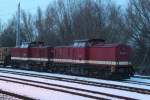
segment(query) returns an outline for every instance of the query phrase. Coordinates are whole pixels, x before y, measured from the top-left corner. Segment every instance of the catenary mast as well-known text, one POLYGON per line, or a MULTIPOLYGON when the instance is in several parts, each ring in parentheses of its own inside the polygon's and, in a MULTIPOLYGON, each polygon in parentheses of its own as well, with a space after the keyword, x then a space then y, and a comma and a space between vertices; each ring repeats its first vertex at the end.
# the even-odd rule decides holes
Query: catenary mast
POLYGON ((17 30, 16 37, 16 47, 19 47, 21 43, 19 42, 21 42, 20 39, 21 41, 20 36, 20 3, 19 1, 18 7, 17 20, 17 28, 16 32, 17 30))

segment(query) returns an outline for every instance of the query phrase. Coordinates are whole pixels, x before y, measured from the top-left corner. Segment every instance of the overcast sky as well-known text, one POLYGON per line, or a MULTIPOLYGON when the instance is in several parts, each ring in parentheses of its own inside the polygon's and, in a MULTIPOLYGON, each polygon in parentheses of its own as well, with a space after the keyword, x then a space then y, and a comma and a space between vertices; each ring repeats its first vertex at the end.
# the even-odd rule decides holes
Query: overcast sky
MULTIPOLYGON (((45 9, 50 2, 54 0, 0 0, 0 16, 1 22, 2 22, 4 23, 8 21, 6 20, 9 20, 17 10, 17 6, 20 1, 21 5, 21 9, 23 9, 28 12, 35 14, 36 11, 38 6, 40 6, 44 11, 45 9)), ((117 4, 121 5, 122 6, 126 5, 127 4, 127 0, 111 0, 113 1, 117 4)))

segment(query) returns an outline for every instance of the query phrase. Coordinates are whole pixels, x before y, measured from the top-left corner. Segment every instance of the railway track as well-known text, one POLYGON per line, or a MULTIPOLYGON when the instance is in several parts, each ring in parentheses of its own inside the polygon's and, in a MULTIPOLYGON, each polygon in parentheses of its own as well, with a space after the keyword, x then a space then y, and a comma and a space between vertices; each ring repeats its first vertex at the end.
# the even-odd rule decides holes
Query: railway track
POLYGON ((135 75, 134 78, 138 78, 145 79, 150 79, 150 76, 145 76, 135 75))
POLYGON ((122 82, 127 83, 128 83, 140 85, 150 86, 150 83, 146 82, 143 82, 131 80, 126 80, 122 82))
POLYGON ((119 96, 111 94, 104 93, 90 90, 77 88, 76 87, 72 87, 66 86, 55 84, 48 83, 36 81, 25 79, 11 77, 5 76, 0 75, 0 80, 6 81, 9 82, 17 83, 27 85, 36 87, 40 88, 44 88, 45 89, 57 91, 67 93, 74 95, 76 95, 88 98, 100 100, 118 99, 132 100, 136 100, 132 98, 119 96), (105 96, 107 98, 102 98, 105 96))
POLYGON ((104 87, 109 88, 122 90, 126 91, 135 92, 143 94, 147 94, 150 95, 150 91, 149 89, 145 89, 133 87, 125 86, 118 85, 106 83, 95 82, 82 80, 76 79, 65 78, 53 76, 44 75, 40 75, 36 74, 23 72, 19 72, 4 70, 0 70, 0 72, 4 73, 8 73, 12 74, 21 75, 35 77, 47 79, 54 80, 58 80, 66 82, 76 83, 86 85, 101 87, 104 87))
POLYGON ((0 90, 0 93, 14 97, 18 99, 25 100, 35 100, 35 99, 25 96, 24 96, 17 94, 11 93, 6 91, 0 90))
POLYGON ((148 76, 142 76, 136 75, 133 77, 131 77, 131 79, 124 80, 123 82, 126 83, 136 84, 141 85, 150 86, 150 77, 148 76))

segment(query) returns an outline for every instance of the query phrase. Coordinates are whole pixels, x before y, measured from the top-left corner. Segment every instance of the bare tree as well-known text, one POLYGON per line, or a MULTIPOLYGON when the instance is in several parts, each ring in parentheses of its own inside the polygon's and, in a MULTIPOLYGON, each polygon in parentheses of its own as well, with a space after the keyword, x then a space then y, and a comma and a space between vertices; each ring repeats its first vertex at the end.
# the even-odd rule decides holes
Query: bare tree
POLYGON ((129 35, 124 32, 126 31, 125 22, 124 13, 122 13, 122 9, 114 4, 113 3, 109 3, 107 7, 107 12, 108 16, 107 14, 108 17, 106 21, 106 31, 107 33, 106 38, 108 41, 109 42, 119 42, 123 43, 123 42, 125 43, 127 39, 125 38, 129 35))
POLYGON ((38 35, 38 40, 40 41, 44 41, 45 28, 44 30, 45 27, 44 22, 43 11, 42 13, 41 8, 38 8, 37 12, 36 21, 35 19, 35 24, 38 35))
POLYGON ((36 36, 35 32, 34 29, 35 31, 34 22, 32 18, 31 14, 28 14, 28 15, 24 12, 26 11, 22 11, 22 18, 21 29, 22 27, 21 31, 25 38, 25 41, 30 42, 35 40, 36 36))
POLYGON ((45 40, 46 44, 52 45, 53 46, 59 43, 59 41, 58 36, 59 38, 57 31, 58 27, 56 23, 57 21, 56 20, 57 16, 56 13, 55 8, 51 7, 51 3, 47 8, 45 14, 46 18, 45 16, 45 40))
POLYGON ((141 68, 144 69, 141 71, 145 72, 143 71, 148 71, 147 69, 150 64, 150 28, 149 30, 150 24, 150 0, 130 0, 129 6, 127 12, 128 12, 127 19, 128 24, 130 32, 132 32, 131 36, 131 40, 130 42, 133 46, 135 49, 134 59, 135 63, 141 66, 146 66, 141 68))
POLYGON ((3 47, 10 47, 15 46, 16 32, 16 22, 15 18, 16 20, 15 16, 8 22, 7 27, 5 27, 3 31, 0 35, 0 46, 3 47))

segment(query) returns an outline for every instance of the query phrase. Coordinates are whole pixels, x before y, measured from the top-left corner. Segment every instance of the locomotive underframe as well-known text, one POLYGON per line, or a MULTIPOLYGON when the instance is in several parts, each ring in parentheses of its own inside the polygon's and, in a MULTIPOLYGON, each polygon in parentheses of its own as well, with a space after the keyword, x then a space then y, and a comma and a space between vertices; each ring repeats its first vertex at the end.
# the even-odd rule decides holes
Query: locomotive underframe
POLYGON ((19 65, 19 69, 31 70, 40 71, 46 71, 54 73, 68 74, 70 75, 83 76, 99 78, 110 79, 120 79, 131 78, 129 77, 133 75, 132 65, 130 68, 129 65, 124 66, 104 65, 82 64, 66 63, 62 63, 47 61, 24 61, 16 60, 12 60, 12 64, 13 68, 18 68, 19 65))
POLYGON ((94 77, 98 78, 111 79, 122 79, 129 78, 131 78, 129 77, 133 75, 132 66, 131 67, 125 66, 120 66, 104 65, 100 65, 80 64, 64 63, 56 63, 56 62, 52 64, 54 65, 49 68, 52 72, 54 72, 67 74, 76 75, 83 76, 94 77))
POLYGON ((49 62, 45 61, 46 62, 40 61, 31 61, 27 60, 23 61, 17 60, 12 60, 11 64, 13 68, 18 68, 19 65, 19 69, 31 70, 40 71, 47 71, 48 69, 48 65, 50 65, 49 62))

